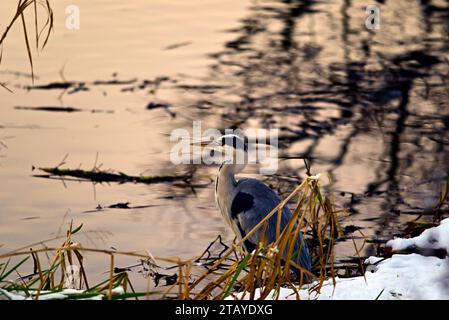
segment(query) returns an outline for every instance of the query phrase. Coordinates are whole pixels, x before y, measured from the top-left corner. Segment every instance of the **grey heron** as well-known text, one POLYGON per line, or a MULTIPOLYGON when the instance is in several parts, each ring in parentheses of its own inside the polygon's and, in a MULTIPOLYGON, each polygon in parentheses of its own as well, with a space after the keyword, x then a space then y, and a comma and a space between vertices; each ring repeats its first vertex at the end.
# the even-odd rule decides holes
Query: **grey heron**
MULTIPOLYGON (((248 146, 248 140, 237 135, 233 134, 227 134, 211 141, 201 141, 201 146, 207 149, 222 154, 231 154, 232 158, 229 157, 222 162, 219 168, 215 183, 215 195, 216 203, 224 219, 241 241, 253 228, 281 202, 280 198, 275 192, 262 182, 255 179, 244 179, 236 180, 235 175, 243 171, 247 162, 248 146), (244 156, 239 158, 239 154, 244 156)), ((294 247, 295 255, 294 262, 309 272, 311 269, 311 261, 306 243, 303 239, 303 234, 299 230, 298 240, 294 247)), ((276 241, 277 213, 267 220, 266 236, 267 244, 276 241)), ((246 251, 251 252, 257 247, 261 233, 260 227, 259 230, 251 235, 243 244, 246 251)), ((281 233, 286 226, 291 218, 292 214, 288 207, 284 206, 281 217, 281 233)), ((298 275, 300 270, 293 270, 298 275)), ((306 274, 305 278, 310 279, 306 274)))

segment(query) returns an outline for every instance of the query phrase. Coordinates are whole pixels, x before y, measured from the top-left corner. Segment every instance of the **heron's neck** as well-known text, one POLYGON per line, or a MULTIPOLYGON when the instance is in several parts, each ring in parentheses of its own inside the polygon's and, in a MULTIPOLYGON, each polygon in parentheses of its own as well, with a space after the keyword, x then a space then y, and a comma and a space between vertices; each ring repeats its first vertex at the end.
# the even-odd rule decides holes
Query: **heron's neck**
POLYGON ((228 219, 227 213, 230 209, 228 207, 232 200, 234 190, 237 184, 234 174, 236 169, 234 164, 224 163, 220 166, 216 179, 215 188, 215 195, 217 204, 222 214, 228 219))

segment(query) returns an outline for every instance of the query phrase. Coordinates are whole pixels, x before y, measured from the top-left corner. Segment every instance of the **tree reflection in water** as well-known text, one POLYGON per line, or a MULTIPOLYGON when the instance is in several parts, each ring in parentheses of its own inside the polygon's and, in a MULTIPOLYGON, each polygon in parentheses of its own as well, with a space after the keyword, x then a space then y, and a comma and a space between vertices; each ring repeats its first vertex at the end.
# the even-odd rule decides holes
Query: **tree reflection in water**
MULTIPOLYGON (((411 220, 433 206, 449 168, 448 150, 449 138, 449 24, 449 1, 377 1, 381 15, 380 30, 369 31, 365 26, 365 8, 369 3, 346 0, 329 2, 284 0, 280 1, 254 1, 246 18, 241 20, 238 28, 226 31, 236 36, 225 44, 223 50, 211 55, 210 75, 202 81, 206 84, 218 85, 188 96, 199 117, 219 116, 223 128, 257 126, 281 129, 281 151, 284 155, 310 158, 314 172, 328 172, 332 178, 332 190, 336 192, 338 204, 347 208, 350 214, 343 223, 361 225, 372 238, 387 239, 398 233, 397 224, 411 220)), ((296 177, 304 172, 302 159, 284 161, 278 174, 268 178, 267 183, 274 182, 282 192, 288 192, 295 181, 284 177, 296 177)), ((374 253, 374 246, 368 246, 367 254, 374 253)))

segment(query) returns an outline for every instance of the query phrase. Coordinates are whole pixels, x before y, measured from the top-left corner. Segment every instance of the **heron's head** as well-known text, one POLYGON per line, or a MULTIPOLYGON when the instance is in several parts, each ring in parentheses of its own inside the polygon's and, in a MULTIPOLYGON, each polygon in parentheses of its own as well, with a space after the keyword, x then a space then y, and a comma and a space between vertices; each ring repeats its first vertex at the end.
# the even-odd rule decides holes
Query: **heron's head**
POLYGON ((247 137, 243 137, 235 134, 226 134, 221 136, 220 136, 213 139, 202 141, 199 144, 202 148, 208 150, 210 153, 211 158, 213 158, 216 163, 221 163, 225 162, 234 165, 235 169, 235 172, 240 172, 245 166, 248 160, 248 141, 247 137))

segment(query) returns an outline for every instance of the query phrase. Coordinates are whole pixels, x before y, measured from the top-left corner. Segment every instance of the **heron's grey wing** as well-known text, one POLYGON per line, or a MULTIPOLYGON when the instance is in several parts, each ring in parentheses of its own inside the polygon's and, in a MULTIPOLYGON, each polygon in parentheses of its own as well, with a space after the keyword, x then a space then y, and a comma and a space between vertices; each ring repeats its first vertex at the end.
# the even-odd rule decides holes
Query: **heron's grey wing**
MULTIPOLYGON (((237 226, 244 237, 250 231, 274 208, 279 204, 281 200, 276 193, 260 181, 253 179, 245 179, 239 181, 237 185, 236 190, 231 207, 231 217, 233 221, 237 226)), ((302 249, 296 260, 301 266, 309 270, 311 269, 310 263, 310 259, 306 242, 302 243, 302 238, 302 234, 299 234, 298 241, 295 246, 295 250, 299 250, 302 244, 302 249)), ((274 242, 276 239, 277 214, 274 214, 269 220, 268 226, 266 230, 266 235, 268 243, 274 242)), ((249 237, 245 244, 246 249, 250 252, 253 251, 259 240, 261 229, 249 237)), ((291 216, 290 210, 285 206, 282 213, 281 220, 281 230, 283 230, 288 223, 291 216)))

